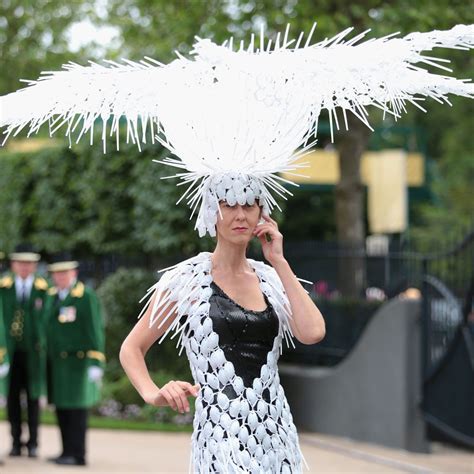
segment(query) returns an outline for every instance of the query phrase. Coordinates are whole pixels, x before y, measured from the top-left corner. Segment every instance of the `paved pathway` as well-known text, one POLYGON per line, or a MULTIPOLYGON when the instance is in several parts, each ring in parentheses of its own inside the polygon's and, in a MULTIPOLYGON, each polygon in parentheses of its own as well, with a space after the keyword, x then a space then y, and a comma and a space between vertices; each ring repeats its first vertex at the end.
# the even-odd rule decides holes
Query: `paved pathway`
MULTIPOLYGON (((90 430, 88 440, 88 458, 89 464, 86 468, 80 467, 59 467, 47 462, 45 458, 59 454, 59 434, 56 428, 51 426, 42 426, 40 433, 40 458, 36 460, 25 458, 4 458, 5 464, 0 467, 0 473, 18 473, 53 474, 82 472, 87 473, 154 473, 158 474, 179 473, 187 473, 190 450, 190 435, 181 433, 142 432, 109 430, 90 430)), ((474 474, 474 455, 468 452, 434 444, 432 454, 415 454, 368 444, 355 442, 347 439, 318 435, 300 433, 302 451, 311 469, 310 473, 365 473, 428 473, 433 472, 459 474, 474 474)), ((6 422, 0 422, 0 448, 3 455, 7 448, 8 428, 6 422)))

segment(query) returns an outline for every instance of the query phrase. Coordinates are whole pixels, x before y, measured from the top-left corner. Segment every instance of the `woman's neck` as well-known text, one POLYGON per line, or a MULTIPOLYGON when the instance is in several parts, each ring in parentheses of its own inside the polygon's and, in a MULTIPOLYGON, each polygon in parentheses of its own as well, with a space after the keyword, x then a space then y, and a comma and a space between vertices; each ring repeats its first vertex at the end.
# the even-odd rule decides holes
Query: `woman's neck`
POLYGON ((246 259, 246 245, 239 246, 241 245, 232 244, 219 239, 214 251, 211 255, 213 271, 224 272, 229 272, 234 274, 239 273, 243 273, 251 269, 246 259))

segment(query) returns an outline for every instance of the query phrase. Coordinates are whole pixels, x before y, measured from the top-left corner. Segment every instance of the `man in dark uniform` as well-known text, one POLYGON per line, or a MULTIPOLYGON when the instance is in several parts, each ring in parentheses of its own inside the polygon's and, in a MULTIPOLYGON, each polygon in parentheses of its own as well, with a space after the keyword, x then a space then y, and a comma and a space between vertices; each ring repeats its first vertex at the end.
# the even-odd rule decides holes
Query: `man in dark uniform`
POLYGON ((7 408, 8 418, 11 427, 12 445, 10 456, 21 456, 23 444, 21 440, 22 428, 21 404, 20 400, 22 391, 26 391, 29 434, 29 439, 26 444, 29 457, 37 457, 39 410, 39 399, 45 390, 45 342, 43 312, 48 286, 47 281, 35 274, 40 255, 32 251, 31 245, 19 245, 14 253, 10 254, 11 268, 12 272, 0 279, 0 297, 2 308, 7 350, 11 366, 6 382, 7 388, 7 408))
POLYGON ((77 280, 78 262, 62 257, 48 267, 55 285, 49 289, 46 307, 46 324, 48 355, 48 399, 56 408, 57 419, 61 434, 63 449, 61 456, 49 460, 61 465, 86 465, 85 448, 88 408, 98 403, 105 359, 104 352, 104 330, 101 309, 95 292, 77 280))

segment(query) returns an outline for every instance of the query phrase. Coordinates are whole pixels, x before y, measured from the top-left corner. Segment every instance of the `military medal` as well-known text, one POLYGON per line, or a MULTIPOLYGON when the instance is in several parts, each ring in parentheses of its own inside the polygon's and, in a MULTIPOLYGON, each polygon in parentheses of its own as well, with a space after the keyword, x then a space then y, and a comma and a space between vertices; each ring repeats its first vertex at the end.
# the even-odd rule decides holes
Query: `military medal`
POLYGON ((76 308, 72 306, 68 306, 70 307, 61 307, 59 312, 58 321, 61 323, 67 323, 74 322, 76 319, 76 308))

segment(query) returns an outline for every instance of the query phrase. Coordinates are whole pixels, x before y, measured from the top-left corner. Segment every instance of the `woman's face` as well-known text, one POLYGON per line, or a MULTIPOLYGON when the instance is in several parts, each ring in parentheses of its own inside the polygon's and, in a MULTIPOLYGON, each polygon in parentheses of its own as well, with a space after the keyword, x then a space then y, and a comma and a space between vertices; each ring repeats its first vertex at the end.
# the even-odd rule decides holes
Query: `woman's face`
POLYGON ((222 215, 222 220, 218 214, 216 226, 218 237, 236 243, 247 243, 253 238, 253 231, 259 222, 261 215, 261 207, 256 202, 252 205, 247 204, 243 205, 237 204, 231 207, 226 201, 221 201, 219 205, 222 215))

